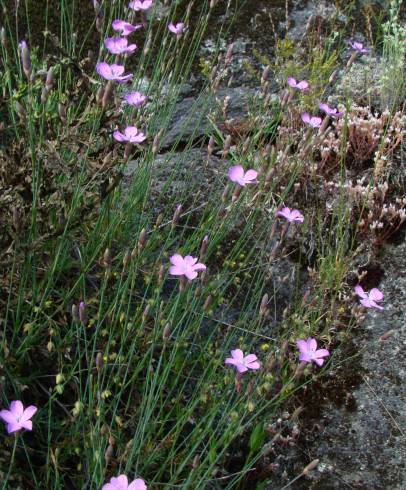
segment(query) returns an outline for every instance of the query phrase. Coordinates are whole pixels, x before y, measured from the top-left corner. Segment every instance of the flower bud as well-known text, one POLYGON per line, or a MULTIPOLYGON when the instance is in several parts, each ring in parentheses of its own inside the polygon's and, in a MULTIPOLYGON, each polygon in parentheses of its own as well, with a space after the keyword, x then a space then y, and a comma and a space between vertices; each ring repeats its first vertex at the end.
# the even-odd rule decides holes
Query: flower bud
POLYGON ((79 319, 82 324, 85 325, 87 324, 87 311, 86 305, 84 301, 81 301, 79 305, 79 319))
POLYGON ((173 216, 172 223, 172 229, 176 227, 178 224, 179 220, 182 210, 182 206, 180 203, 177 207, 173 216))
POLYGON ((211 136, 209 140, 208 147, 207 146, 208 155, 211 156, 214 150, 215 144, 215 142, 213 136, 211 136))
POLYGON ((0 42, 4 48, 5 47, 7 46, 7 39, 6 32, 4 27, 1 27, 0 32, 0 42))
POLYGON ((131 252, 128 250, 127 250, 123 258, 123 268, 127 268, 129 265, 131 261, 131 252))
POLYGON ((24 40, 20 43, 21 51, 21 56, 23 68, 23 70, 28 80, 30 80, 32 69, 30 54, 27 44, 24 40))
POLYGON ((48 70, 45 84, 45 88, 49 91, 52 89, 54 81, 54 67, 51 66, 48 70))
POLYGON ((208 241, 209 239, 207 234, 203 239, 201 245, 199 258, 202 260, 205 256, 207 252, 208 245, 208 241))
POLYGON ((169 338, 171 331, 171 324, 169 323, 167 323, 164 328, 163 331, 163 340, 165 341, 169 338))

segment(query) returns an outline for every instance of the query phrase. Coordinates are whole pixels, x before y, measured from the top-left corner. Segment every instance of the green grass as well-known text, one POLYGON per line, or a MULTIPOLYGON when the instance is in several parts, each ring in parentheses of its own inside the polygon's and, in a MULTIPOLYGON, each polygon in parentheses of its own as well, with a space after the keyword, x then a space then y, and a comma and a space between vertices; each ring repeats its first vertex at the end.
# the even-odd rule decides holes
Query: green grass
MULTIPOLYGON (((169 19, 191 21, 185 8, 168 7, 168 16, 159 21, 154 9, 145 34, 150 50, 139 49, 133 59, 134 89, 147 77, 150 102, 144 109, 118 111, 121 87, 116 87, 116 98, 105 111, 95 100, 101 82, 94 70, 95 59, 82 63, 86 41, 95 35, 94 22, 75 40, 76 2, 61 2, 59 38, 60 47, 48 57, 49 35, 37 48, 30 44, 34 79, 25 78, 18 52, 19 28, 10 12, 3 17, 7 43, 1 46, 0 85, 6 147, 0 149, 6 167, 0 182, 11 198, 1 203, 4 222, 0 236, 1 321, 0 356, 2 409, 15 399, 38 406, 31 431, 14 438, 1 431, 0 473, 4 488, 98 488, 120 472, 145 479, 149 488, 266 488, 256 469, 265 463, 274 439, 267 427, 284 410, 294 411, 293 395, 335 362, 333 354, 321 371, 309 365, 299 372, 295 340, 315 336, 321 346, 332 348, 345 339, 353 320, 348 318, 349 304, 342 299, 357 242, 355 231, 358 218, 349 208, 345 187, 341 187, 328 209, 323 187, 324 177, 306 165, 317 159, 318 136, 301 128, 295 103, 284 105, 266 98, 266 87, 252 99, 244 137, 234 137, 227 159, 219 159, 214 178, 204 165, 191 164, 187 156, 195 141, 166 149, 165 157, 178 158, 166 183, 162 183, 151 142, 160 131, 162 143, 182 87, 198 60, 198 50, 214 12, 206 1, 192 9, 193 25, 186 39, 175 41, 166 28, 169 19), (201 258, 209 270, 182 290, 178 280, 168 275, 169 257, 175 253, 198 257, 204 236, 209 237, 207 254, 201 258), (129 182, 121 180, 127 164, 122 146, 110 136, 116 126, 122 128, 130 122, 148 133, 148 141, 131 152, 138 164, 129 182), (260 170, 258 185, 244 187, 234 203, 231 185, 225 194, 228 167, 239 164, 260 170), (262 369, 245 374, 240 382, 224 361, 231 349, 257 353, 262 369), (281 239, 283 223, 274 214, 283 204, 303 210, 305 223, 291 225, 286 237, 281 239), (55 67, 55 83, 45 102, 40 100, 45 79, 37 73, 55 67), (84 300, 87 322, 79 321, 72 312, 84 300), (58 116, 58 104, 63 104, 68 114, 65 122, 58 116), (188 186, 175 186, 181 169, 188 186), (259 313, 264 294, 268 299, 265 315, 259 313), (338 332, 335 326, 346 315, 346 327, 338 332), (172 218, 179 203, 183 205, 176 224, 172 218), (209 179, 210 193, 197 183, 209 179), (308 266, 312 273, 303 283, 308 266)), ((305 72, 318 87, 308 96, 295 98, 304 107, 315 105, 333 71, 339 67, 343 46, 326 41, 326 49, 310 46, 301 65, 293 51, 274 65, 276 77, 305 72)), ((112 19, 124 16, 123 1, 106 7, 100 40, 106 37, 112 19)), ((344 131, 335 179, 346 181, 346 135, 344 131)), ((215 75, 207 71, 200 95, 202 102, 212 97, 215 75)), ((219 54, 220 37, 227 36, 239 11, 230 6, 231 17, 219 32, 214 60, 219 54)), ((212 134, 219 157, 226 138, 214 121, 212 134)), ((28 2, 24 2, 28 32, 33 35, 28 2)), ((47 25, 51 6, 43 12, 47 25)), ((103 51, 99 59, 114 60, 103 51)), ((205 152, 209 135, 200 147, 205 152)))

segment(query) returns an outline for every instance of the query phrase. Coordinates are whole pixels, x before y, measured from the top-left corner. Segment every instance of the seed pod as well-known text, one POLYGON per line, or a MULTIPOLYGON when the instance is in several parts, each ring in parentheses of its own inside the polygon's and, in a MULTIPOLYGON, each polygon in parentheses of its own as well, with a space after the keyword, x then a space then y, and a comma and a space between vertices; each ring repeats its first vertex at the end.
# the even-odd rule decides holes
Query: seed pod
POLYGON ((169 338, 171 330, 171 324, 169 323, 167 323, 164 328, 163 331, 163 340, 165 341, 169 338))
POLYGON ((87 324, 87 311, 86 305, 84 301, 81 301, 79 305, 79 319, 82 324, 85 325, 87 324))
POLYGON ((146 241, 146 236, 147 236, 145 228, 143 228, 140 233, 140 234, 138 242, 138 252, 140 252, 144 249, 146 241))
POLYGON ((162 285, 164 281, 165 273, 165 267, 162 263, 159 269, 158 276, 158 286, 162 285))
POLYGON ((22 104, 18 101, 16 101, 15 104, 16 111, 18 115, 21 119, 24 119, 26 115, 26 112, 22 104))
POLYGON ((172 229, 176 227, 178 224, 179 220, 182 210, 182 206, 183 205, 179 204, 176 209, 173 216, 172 223, 172 229))
POLYGON ((202 242, 200 250, 200 256, 199 254, 200 259, 203 259, 205 256, 207 252, 208 245, 208 241, 209 239, 207 234, 203 239, 202 242))
POLYGON ((78 321, 79 321, 79 312, 78 308, 76 304, 73 304, 71 308, 71 313, 73 320, 78 321))
POLYGON ((233 47, 234 47, 233 43, 231 43, 228 48, 226 53, 225 60, 225 65, 229 64, 231 61, 233 53, 233 47))
POLYGON ((32 71, 32 67, 31 63, 30 52, 27 45, 25 41, 22 41, 20 45, 21 47, 21 56, 23 68, 23 70, 28 80, 30 80, 31 75, 32 71))
POLYGON ((52 66, 48 69, 45 85, 46 90, 50 91, 52 89, 54 81, 54 69, 52 66))
POLYGON ((142 316, 142 320, 144 321, 149 317, 151 306, 150 304, 147 304, 143 312, 142 316))
POLYGON ((224 145, 223 151, 222 154, 222 158, 225 158, 228 154, 231 147, 231 142, 232 140, 231 135, 228 135, 226 138, 224 145))
POLYGON ((266 314, 268 309, 267 304, 268 306, 269 297, 267 293, 265 293, 262 298, 260 306, 260 310, 259 313, 261 317, 265 315, 266 314))
POLYGON ((99 373, 100 373, 102 369, 104 364, 103 355, 101 352, 98 352, 96 356, 95 362, 96 368, 98 372, 99 373))
POLYGON ((107 465, 109 464, 112 459, 114 455, 114 447, 110 443, 105 452, 105 461, 107 465))
POLYGON ((212 295, 208 295, 208 297, 207 297, 203 306, 203 310, 206 311, 208 310, 211 304, 213 299, 212 295))
POLYGON ((127 268, 129 265, 131 261, 131 252, 128 250, 127 250, 123 258, 123 268, 127 268))
POLYGON ((41 93, 41 103, 45 104, 47 102, 49 93, 46 87, 43 87, 41 93))
POLYGON ((106 248, 104 253, 102 263, 105 268, 106 266, 106 268, 111 266, 112 262, 110 249, 108 248, 106 248))
POLYGON ((0 32, 0 43, 1 43, 3 47, 7 47, 7 39, 6 32, 4 27, 1 27, 0 32))
POLYGON ((266 66, 263 71, 261 79, 261 82, 264 84, 267 80, 268 82, 269 77, 270 67, 268 66, 266 66))
POLYGON ((210 156, 212 155, 214 150, 215 144, 214 138, 211 136, 209 140, 208 147, 207 146, 208 155, 210 156))

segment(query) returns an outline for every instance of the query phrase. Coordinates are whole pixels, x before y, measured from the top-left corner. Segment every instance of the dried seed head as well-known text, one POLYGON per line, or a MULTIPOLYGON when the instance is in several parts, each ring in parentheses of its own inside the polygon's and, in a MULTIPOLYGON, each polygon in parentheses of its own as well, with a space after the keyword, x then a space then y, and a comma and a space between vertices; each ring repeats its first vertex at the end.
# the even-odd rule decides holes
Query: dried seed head
POLYGON ((151 305, 149 304, 147 304, 143 312, 142 316, 142 320, 145 321, 149 316, 151 308, 151 305))
POLYGON ((159 286, 163 284, 165 275, 165 267, 162 263, 159 269, 158 276, 158 284, 159 286))
POLYGON ((182 206, 183 205, 179 204, 176 209, 173 216, 172 223, 172 228, 175 228, 178 224, 179 220, 182 210, 182 206))
POLYGON ((23 70, 28 80, 30 80, 31 75, 32 71, 32 67, 30 55, 30 52, 26 43, 23 40, 21 50, 21 56, 23 68, 23 70))
POLYGON ((144 249, 146 241, 147 234, 145 228, 143 228, 140 233, 139 239, 138 242, 138 252, 140 252, 144 249))
POLYGON ((200 250, 200 256, 199 254, 200 259, 203 259, 205 256, 207 252, 209 237, 208 239, 208 235, 207 235, 203 238, 200 250))
POLYGON ((52 89, 54 81, 54 67, 51 66, 48 70, 45 84, 45 88, 49 91, 52 89))
POLYGON ((106 248, 104 253, 103 256, 102 265, 107 268, 108 267, 110 267, 112 263, 111 253, 109 248, 106 248))
POLYGON ((96 356, 95 363, 97 371, 100 373, 102 369, 104 364, 103 355, 101 352, 98 352, 96 356))
POLYGON ((267 81, 268 81, 269 77, 270 67, 268 66, 266 66, 262 73, 261 82, 264 83, 267 81))
POLYGON ((114 447, 110 443, 105 452, 105 461, 107 465, 109 464, 112 459, 114 455, 114 447))
POLYGON ((212 295, 209 295, 206 299, 204 304, 203 307, 204 311, 207 311, 211 305, 213 299, 212 295))
POLYGON ((213 153, 215 146, 215 141, 212 135, 209 140, 208 146, 207 148, 208 154, 210 157, 213 153))
POLYGON ((129 265, 131 261, 131 252, 128 250, 127 250, 123 258, 123 268, 127 268, 129 265))
POLYGON ((167 323, 164 328, 163 331, 163 340, 165 341, 169 338, 171 331, 171 324, 169 323, 167 323))
POLYGON ((71 313, 73 320, 78 321, 79 321, 79 312, 78 308, 76 304, 73 304, 71 308, 71 313))
POLYGON ((260 316, 264 316, 267 312, 268 311, 268 307, 269 297, 267 293, 265 293, 262 298, 260 306, 260 310, 259 312, 260 316))
POLYGON ((86 305, 84 301, 81 301, 79 305, 79 319, 82 324, 85 325, 87 324, 87 309, 86 305))

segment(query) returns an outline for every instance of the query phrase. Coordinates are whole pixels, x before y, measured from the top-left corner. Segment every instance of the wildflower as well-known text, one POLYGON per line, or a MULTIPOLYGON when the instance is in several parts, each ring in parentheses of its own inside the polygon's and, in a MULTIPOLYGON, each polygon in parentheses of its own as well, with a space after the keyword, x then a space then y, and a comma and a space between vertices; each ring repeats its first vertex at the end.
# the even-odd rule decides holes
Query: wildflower
POLYGON ((0 417, 7 425, 6 429, 9 434, 24 429, 31 431, 32 429, 32 421, 30 420, 37 411, 36 407, 31 405, 24 409, 22 402, 18 400, 11 402, 10 406, 10 410, 0 410, 0 417))
POLYGON ((169 273, 172 275, 181 276, 186 276, 187 279, 192 280, 196 278, 198 274, 197 271, 202 271, 206 270, 206 266, 202 263, 198 263, 198 258, 195 258, 189 255, 183 257, 179 254, 176 254, 170 257, 170 261, 172 265, 169 269, 169 273))
POLYGON ((355 293, 361 298, 361 304, 368 308, 374 308, 382 310, 385 309, 376 303, 384 299, 384 295, 380 290, 376 288, 371 289, 368 293, 364 291, 361 285, 357 285, 354 289, 355 293))
POLYGON ((99 62, 96 66, 96 70, 99 75, 106 79, 110 81, 116 81, 120 83, 126 82, 132 79, 133 74, 123 75, 125 68, 123 65, 114 64, 110 65, 105 62, 99 62))
POLYGON ((256 370, 260 368, 260 364, 257 360, 257 356, 254 354, 249 354, 244 357, 243 351, 239 349, 234 349, 236 350, 231 350, 231 356, 233 357, 225 359, 225 364, 230 364, 235 366, 239 373, 247 372, 249 369, 256 370))
POLYGON ((251 169, 246 172, 244 172, 243 166, 239 165, 238 166, 234 166, 229 169, 228 176, 231 181, 235 182, 241 186, 245 186, 247 184, 252 183, 256 183, 256 178, 258 174, 255 170, 251 169))
POLYGON ((178 37, 187 30, 187 26, 183 23, 182 22, 174 24, 172 23, 171 22, 168 26, 168 29, 173 33, 177 35, 178 37))
POLYGON ((304 112, 301 116, 303 122, 307 124, 313 128, 319 128, 321 125, 321 117, 313 116, 309 116, 311 115, 307 112, 304 112))
POLYGON ((133 25, 125 21, 117 19, 112 22, 112 26, 113 30, 118 31, 119 31, 122 36, 127 36, 131 34, 133 32, 139 29, 144 25, 140 24, 133 25))
POLYGON ((138 129, 134 126, 129 126, 124 129, 124 134, 119 131, 118 130, 114 131, 113 136, 115 140, 122 142, 139 143, 143 142, 146 138, 147 137, 143 133, 138 131, 138 129))
POLYGON ((358 42, 351 42, 349 43, 352 48, 359 53, 362 54, 368 53, 368 50, 365 48, 364 47, 362 43, 358 42))
POLYGON ((286 218, 288 222, 303 222, 304 218, 300 211, 296 209, 291 210, 290 208, 286 207, 285 207, 281 209, 283 210, 278 211, 276 215, 286 218))
POLYGON ((289 77, 287 81, 289 86, 296 89, 300 91, 304 91, 308 89, 309 87, 309 83, 305 80, 303 80, 299 82, 297 82, 295 78, 291 77, 289 77))
POLYGON ((117 477, 112 477, 109 483, 103 485, 102 490, 148 490, 144 480, 140 479, 133 480, 129 485, 128 483, 128 479, 126 475, 120 475, 117 477))
POLYGON ((323 358, 329 356, 329 351, 325 349, 317 349, 317 341, 313 338, 309 338, 306 340, 297 340, 296 344, 299 349, 300 353, 299 361, 310 362, 314 361, 318 366, 322 366, 324 362, 323 358))
POLYGON ((135 0, 130 2, 129 7, 130 8, 136 11, 144 11, 148 9, 152 6, 153 2, 153 0, 135 0))
POLYGON ((113 54, 124 54, 122 53, 132 54, 137 48, 136 44, 132 44, 128 45, 128 39, 125 37, 118 38, 105 38, 105 45, 109 52, 113 54))
POLYGON ((131 92, 125 95, 124 98, 127 103, 133 106, 138 107, 139 107, 144 104, 144 103, 147 99, 147 96, 139 92, 135 91, 136 92, 131 92))
POLYGON ((337 112, 339 111, 335 108, 332 108, 327 105, 329 104, 324 103, 320 103, 319 108, 328 115, 334 118, 339 118, 343 116, 343 112, 337 112))

